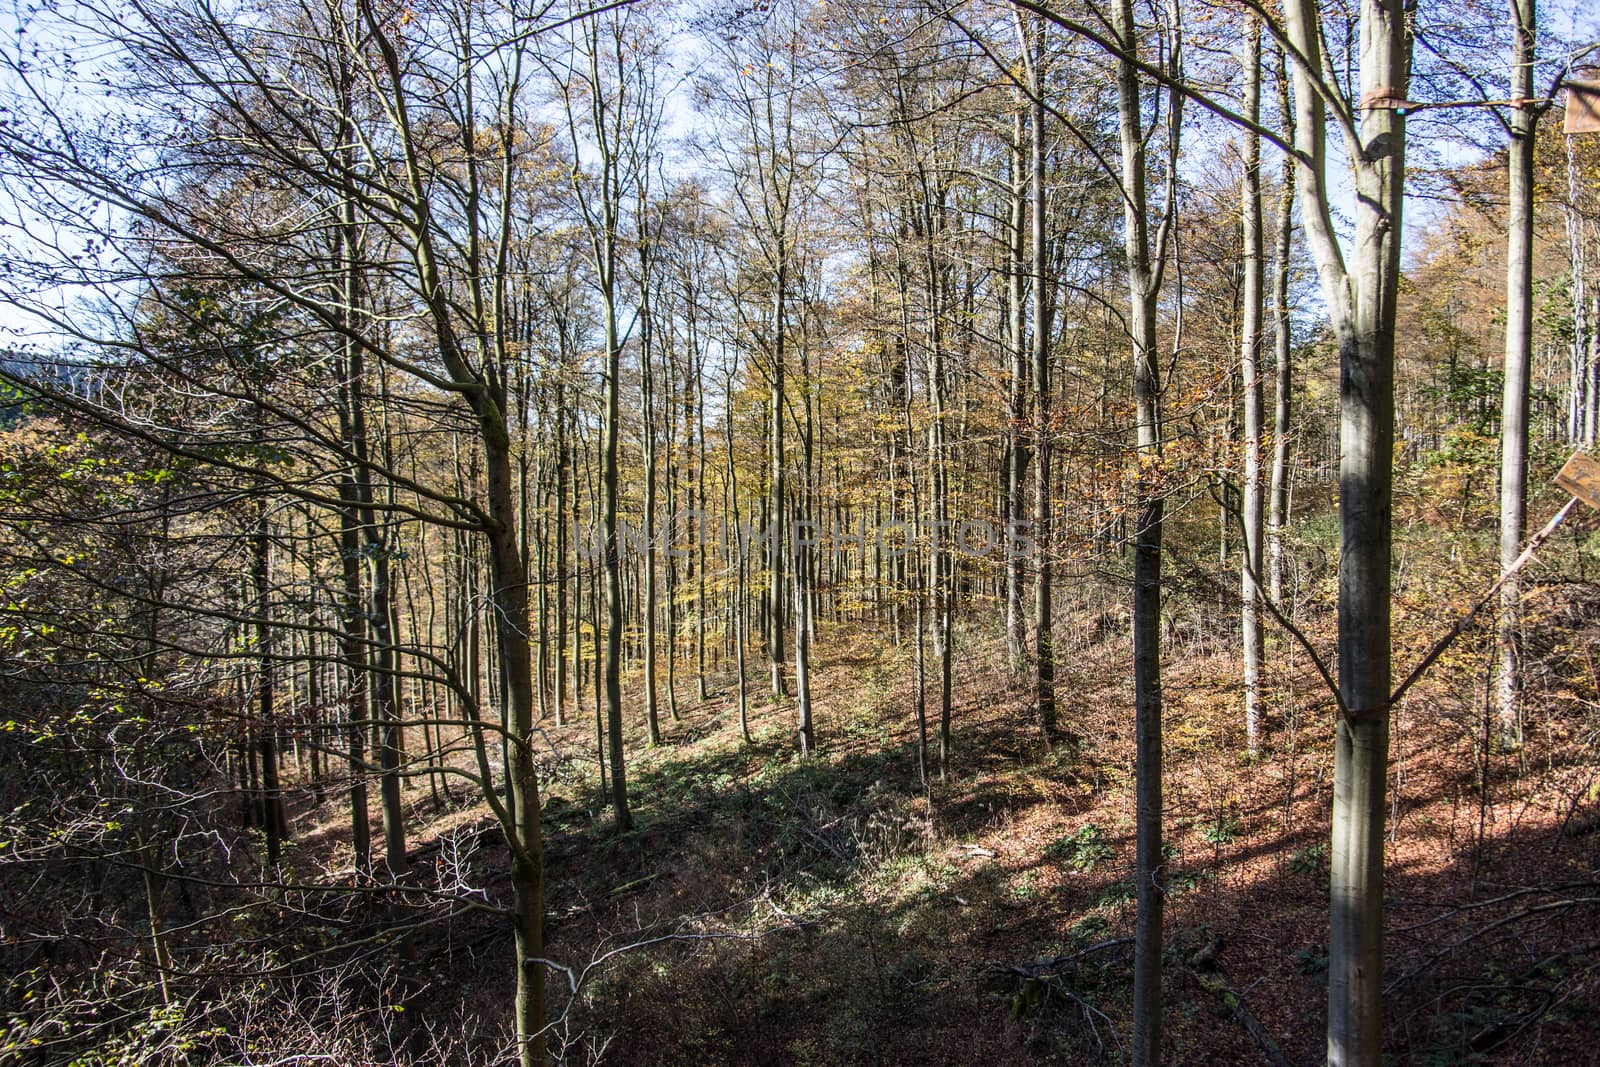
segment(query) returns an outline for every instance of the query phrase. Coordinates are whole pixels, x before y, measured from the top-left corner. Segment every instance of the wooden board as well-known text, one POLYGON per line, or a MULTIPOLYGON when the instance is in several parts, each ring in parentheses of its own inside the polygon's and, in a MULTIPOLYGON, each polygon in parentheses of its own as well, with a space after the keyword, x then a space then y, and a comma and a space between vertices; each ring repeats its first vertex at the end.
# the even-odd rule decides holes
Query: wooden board
POLYGON ((1565 84, 1567 90, 1565 111, 1564 130, 1565 134, 1600 133, 1600 81, 1590 80, 1568 79, 1565 84))
POLYGON ((1572 455, 1554 479, 1559 485, 1588 506, 1600 510, 1600 460, 1581 452, 1572 455))

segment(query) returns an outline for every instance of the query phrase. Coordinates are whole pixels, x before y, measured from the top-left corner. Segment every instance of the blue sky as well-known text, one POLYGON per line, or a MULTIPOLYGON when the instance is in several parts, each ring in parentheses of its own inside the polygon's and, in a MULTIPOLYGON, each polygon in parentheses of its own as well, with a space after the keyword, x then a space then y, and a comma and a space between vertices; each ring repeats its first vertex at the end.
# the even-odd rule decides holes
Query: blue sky
MULTIPOLYGON (((1413 165, 1459 165, 1482 157, 1483 143, 1495 144, 1495 137, 1463 136, 1463 131, 1472 123, 1463 112, 1434 112, 1411 122, 1413 165)), ((50 19, 29 19, 27 6, 14 0, 0 0, 0 49, 14 55, 36 47, 60 49, 67 43, 59 37, 51 41, 50 19)), ((1548 34, 1570 41, 1600 41, 1600 5, 1591 0, 1545 0, 1540 18, 1548 34)), ((11 186, 0 180, 0 240, 25 250, 40 220, 25 202, 19 202, 11 186)), ((48 344, 50 337, 37 320, 9 302, 0 301, 0 346, 32 341, 48 344)), ((1408 197, 1406 212, 1407 236, 1413 237, 1434 223, 1448 206, 1421 194, 1408 197)), ((1338 138, 1330 137, 1330 170, 1336 211, 1347 218, 1352 202, 1338 138)), ((680 76, 689 76, 708 58, 704 51, 677 39, 668 48, 680 76)), ((700 120, 682 99, 668 108, 668 138, 684 135, 700 120)), ((17 89, 10 71, 0 69, 0 103, 6 102, 17 89)), ((77 97, 91 109, 108 106, 102 95, 77 97)), ((69 3, 48 5, 48 11, 58 14, 71 9, 69 3)), ((1546 124, 1545 136, 1560 135, 1555 121, 1546 124)), ((1485 75, 1499 82, 1504 76, 1490 71, 1485 75)), ((1220 130, 1211 133, 1220 140, 1228 134, 1220 130)), ((1548 72, 1540 77, 1541 84, 1548 84, 1548 72)), ((1423 0, 1425 10, 1438 8, 1423 0)), ((1503 0, 1493 10, 1503 9, 1503 0)))

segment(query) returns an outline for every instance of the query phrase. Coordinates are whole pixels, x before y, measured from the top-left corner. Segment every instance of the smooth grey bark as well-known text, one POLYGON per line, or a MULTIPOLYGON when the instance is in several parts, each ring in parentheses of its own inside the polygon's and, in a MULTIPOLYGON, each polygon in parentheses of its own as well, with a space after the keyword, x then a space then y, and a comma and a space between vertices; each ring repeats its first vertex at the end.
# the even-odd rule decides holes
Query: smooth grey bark
POLYGON ((1567 192, 1564 214, 1568 243, 1573 309, 1573 334, 1569 356, 1569 387, 1567 405, 1567 434, 1569 442, 1589 444, 1593 442, 1585 436, 1591 321, 1588 290, 1586 223, 1577 206, 1582 187, 1572 136, 1566 136, 1565 145, 1567 192))
MULTIPOLYGON (((1292 332, 1289 301, 1296 163, 1293 155, 1284 154, 1275 222, 1273 300, 1275 395, 1274 399, 1273 446, 1267 521, 1269 594, 1274 604, 1282 605, 1285 558, 1285 535, 1289 522, 1289 473, 1292 403, 1292 332)), ((1293 145, 1295 137, 1294 114, 1291 102, 1287 66, 1282 49, 1276 51, 1278 98, 1283 141, 1293 145)))
MULTIPOLYGON (((931 310, 929 388, 932 412, 928 434, 930 501, 933 514, 928 576, 935 604, 935 654, 939 667, 939 773, 941 782, 949 777, 953 745, 952 724, 954 629, 954 568, 948 545, 949 513, 949 486, 945 459, 946 375, 937 291, 942 287, 935 274, 930 274, 929 286, 931 310)), ((933 257, 930 250, 929 265, 933 269, 933 257)), ((933 234, 929 232, 928 241, 931 249, 933 234)))
POLYGON ((772 521, 768 542, 768 650, 771 697, 776 701, 787 695, 783 667, 785 652, 784 600, 786 525, 786 461, 784 428, 786 356, 785 340, 786 328, 785 290, 787 285, 786 237, 780 231, 774 238, 778 251, 778 261, 775 266, 775 288, 772 301, 773 333, 771 348, 770 409, 770 513, 772 521))
MULTIPOLYGON (((811 635, 810 624, 811 600, 805 578, 805 569, 797 557, 794 576, 791 583, 794 605, 795 658, 799 748, 802 758, 809 758, 815 747, 814 727, 810 680, 810 651, 811 635)), ((797 538, 797 556, 799 551, 797 538)))
POLYGON ((710 612, 707 591, 707 523, 706 468, 707 450, 705 422, 704 351, 698 334, 695 303, 696 295, 692 291, 685 302, 688 309, 687 329, 691 363, 689 387, 692 391, 696 472, 691 507, 699 509, 700 515, 695 526, 696 631, 695 648, 697 700, 703 704, 709 699, 706 661, 707 633, 710 612))
MULTIPOLYGON (((1028 116, 1019 100, 1013 123, 1009 160, 1010 172, 1010 212, 1007 225, 1007 345, 1010 357, 1005 513, 1012 530, 1021 530, 1026 512, 1024 485, 1030 458, 1027 423, 1028 348, 1026 338, 1026 310, 1025 283, 1028 273, 1025 252, 1028 194, 1027 128, 1028 116)), ((1009 550, 1006 555, 1005 593, 1007 647, 1012 674, 1022 671, 1026 657, 1026 623, 1023 601, 1025 580, 1024 553, 1009 550)))
POLYGON ((1567 403, 1567 435, 1570 442, 1592 445, 1594 421, 1591 417, 1592 369, 1594 362, 1594 346, 1600 342, 1592 325, 1599 316, 1600 306, 1591 296, 1588 262, 1589 255, 1588 224, 1579 208, 1583 185, 1572 135, 1564 137, 1567 186, 1564 214, 1569 256, 1573 312, 1573 333, 1569 355, 1569 385, 1567 403))
POLYGON ((286 817, 278 770, 276 735, 278 728, 275 704, 275 668, 273 660, 274 631, 271 621, 271 533, 267 499, 257 500, 256 526, 252 534, 252 577, 254 598, 253 625, 258 662, 256 743, 260 760, 260 796, 261 826, 264 832, 268 867, 276 868, 280 862, 282 841, 286 835, 286 817))
POLYGON ((919 215, 912 228, 920 231, 925 272, 928 400, 931 411, 926 435, 929 502, 927 581, 934 609, 934 651, 939 673, 939 779, 948 779, 953 744, 952 727, 954 615, 954 569, 949 546, 949 480, 945 453, 948 406, 945 334, 946 279, 937 244, 946 227, 946 190, 942 177, 930 175, 920 152, 913 151, 919 215))
MULTIPOLYGON (((347 464, 340 476, 339 540, 343 599, 341 615, 341 655, 346 672, 345 703, 354 868, 360 874, 371 870, 370 819, 365 748, 370 683, 366 645, 366 611, 360 560, 361 489, 359 465, 354 470, 347 464)), ((365 292, 361 263, 360 238, 352 179, 356 162, 351 114, 354 74, 347 59, 341 58, 338 92, 340 106, 339 143, 346 146, 341 187, 337 253, 340 260, 340 324, 345 330, 335 399, 342 446, 359 459, 365 455, 365 424, 356 415, 364 403, 359 380, 364 377, 362 344, 358 341, 356 312, 365 292)))
POLYGON ((1521 579, 1509 571, 1521 553, 1526 526, 1526 490, 1530 396, 1529 380, 1532 351, 1532 311, 1535 137, 1538 112, 1532 102, 1537 25, 1536 0, 1509 0, 1512 20, 1511 100, 1526 102, 1511 107, 1508 122, 1508 221, 1505 349, 1501 428, 1499 543, 1501 572, 1506 578, 1500 592, 1497 626, 1498 661, 1494 693, 1501 743, 1511 747, 1522 742, 1519 659, 1521 579))
MULTIPOLYGON (((1259 580, 1263 572, 1263 488, 1262 455, 1264 410, 1262 360, 1264 294, 1263 215, 1261 180, 1261 137, 1255 130, 1245 130, 1241 212, 1243 271, 1240 359, 1243 393, 1243 458, 1241 512, 1243 531, 1241 549, 1241 614, 1244 712, 1247 751, 1252 757, 1260 752, 1261 714, 1261 676, 1263 653, 1259 580)), ((1261 110, 1262 51, 1260 22, 1251 16, 1245 62, 1245 116, 1253 123, 1259 123, 1261 110)))
POLYGON ((367 561, 371 599, 369 626, 371 643, 374 647, 372 680, 369 688, 374 729, 374 745, 378 759, 381 822, 385 844, 385 872, 391 881, 407 874, 404 813, 400 788, 401 735, 392 558, 394 551, 376 510, 369 465, 371 448, 365 414, 364 362, 358 354, 351 366, 350 390, 357 465, 355 481, 365 542, 363 555, 367 561))
MULTIPOLYGON (((341 625, 341 657, 345 673, 344 690, 346 749, 350 778, 350 806, 354 868, 362 874, 371 869, 371 839, 365 737, 369 716, 366 708, 370 682, 366 651, 366 609, 361 572, 359 501, 354 476, 347 469, 340 480, 339 539, 342 584, 341 625)), ((347 443, 352 440, 353 424, 349 417, 350 401, 347 381, 340 381, 338 405, 342 439, 347 443)), ((351 344, 346 347, 346 367, 349 363, 351 344)))
MULTIPOLYGON (((656 516, 658 493, 655 403, 654 339, 650 293, 651 259, 650 239, 643 231, 646 221, 641 217, 639 260, 641 297, 638 311, 640 391, 640 427, 644 484, 642 569, 643 567, 642 612, 645 715, 648 744, 653 748, 661 743, 657 670, 657 627, 658 575, 656 557, 656 516)), ((648 210, 641 191, 640 216, 648 210)))
POLYGON ((1356 108, 1324 84, 1321 29, 1315 0, 1290 0, 1284 5, 1287 36, 1293 46, 1298 193, 1307 242, 1315 260, 1340 353, 1340 557, 1338 621, 1339 719, 1336 729, 1331 854, 1327 1057, 1332 1067, 1379 1067, 1382 1061, 1383 908, 1383 831, 1390 722, 1392 474, 1394 427, 1393 368, 1405 159, 1405 116, 1383 104, 1405 98, 1409 80, 1411 47, 1405 0, 1362 0, 1360 11, 1360 88, 1364 106, 1356 108), (1331 98, 1355 185, 1355 233, 1348 267, 1332 222, 1326 175, 1326 122, 1331 98))
MULTIPOLYGON (((672 347, 669 334, 664 346, 663 371, 667 381, 667 389, 664 445, 667 459, 666 525, 661 535, 666 554, 666 587, 663 599, 666 618, 666 686, 669 714, 673 721, 680 721, 677 696, 679 555, 676 546, 677 541, 678 487, 681 482, 676 420, 678 379, 676 353, 672 347)), ((684 410, 685 420, 692 420, 692 411, 686 402, 684 410)))
POLYGON ((1045 748, 1054 748, 1059 734, 1056 700, 1052 570, 1052 431, 1051 427, 1050 304, 1048 291, 1049 249, 1047 229, 1047 192, 1045 182, 1045 120, 1043 66, 1045 51, 1045 29, 1042 20, 1033 29, 1031 43, 1019 20, 1019 34, 1027 65, 1031 111, 1031 279, 1034 322, 1031 348, 1034 398, 1033 449, 1036 468, 1032 536, 1035 547, 1033 606, 1035 638, 1035 706, 1045 748))
POLYGON ((583 65, 555 73, 562 92, 571 145, 592 148, 595 168, 590 189, 578 197, 600 307, 605 367, 601 438, 599 509, 606 623, 597 699, 603 699, 612 805, 616 828, 622 832, 633 826, 628 797, 621 682, 625 610, 620 535, 618 527, 621 363, 623 340, 619 319, 620 245, 624 195, 623 156, 627 133, 644 134, 623 111, 626 93, 613 93, 603 69, 622 71, 626 47, 624 27, 616 21, 608 24, 603 35, 599 19, 580 24, 575 49, 583 65), (579 106, 588 108, 580 119, 579 106))
POLYGON ((814 749, 814 724, 811 683, 811 650, 815 642, 813 590, 815 575, 815 557, 812 550, 817 540, 817 524, 808 518, 814 494, 813 458, 814 454, 813 391, 805 341, 806 310, 803 290, 798 318, 800 326, 797 349, 800 371, 798 390, 805 414, 804 424, 799 428, 801 445, 800 484, 794 491, 790 521, 794 642, 798 728, 802 757, 808 757, 814 749))
POLYGON ((728 474, 728 497, 733 532, 728 544, 733 560, 735 578, 734 601, 731 617, 733 629, 738 710, 741 738, 747 745, 753 741, 749 731, 746 653, 747 613, 747 560, 742 531, 742 519, 738 491, 737 467, 734 458, 732 399, 734 368, 730 366, 724 388, 726 403, 723 418, 728 474))
POLYGON ((568 606, 568 528, 572 513, 568 509, 569 452, 568 448, 565 380, 568 369, 568 338, 564 324, 559 330, 560 357, 554 374, 555 470, 554 504, 555 547, 554 552, 555 582, 555 645, 553 710, 556 727, 564 726, 565 697, 567 680, 568 606))
MULTIPOLYGON (((1138 514, 1133 557, 1133 621, 1136 755, 1135 872, 1137 911, 1135 930, 1132 1062, 1138 1067, 1154 1067, 1162 1061, 1162 953, 1165 894, 1162 849, 1163 794, 1161 648, 1162 549, 1164 505, 1160 475, 1162 450, 1160 357, 1156 332, 1157 306, 1176 201, 1174 183, 1183 97, 1175 88, 1168 93, 1168 184, 1165 211, 1158 234, 1150 234, 1147 162, 1148 138, 1143 126, 1140 74, 1132 59, 1138 55, 1139 31, 1130 0, 1118 0, 1111 15, 1120 53, 1116 62, 1125 264, 1127 270, 1134 369, 1138 514)), ((1181 82, 1181 30, 1175 5, 1168 7, 1171 38, 1167 62, 1171 78, 1181 82)))
MULTIPOLYGON (((623 597, 618 523, 618 482, 620 359, 621 350, 614 303, 607 299, 604 313, 605 325, 606 375, 602 439, 602 508, 601 527, 604 559, 606 623, 603 687, 606 711, 613 812, 618 830, 631 829, 632 821, 628 805, 626 766, 623 738, 621 675, 623 620, 623 597)), ((607 249, 600 252, 602 260, 610 253, 614 261, 614 251, 607 249)))

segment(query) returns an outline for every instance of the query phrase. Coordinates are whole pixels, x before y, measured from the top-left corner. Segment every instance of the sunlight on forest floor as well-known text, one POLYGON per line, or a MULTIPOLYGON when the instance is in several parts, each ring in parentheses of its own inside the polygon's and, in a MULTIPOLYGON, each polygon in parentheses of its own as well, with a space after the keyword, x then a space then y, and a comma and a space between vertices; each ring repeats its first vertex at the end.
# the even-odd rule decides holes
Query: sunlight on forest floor
MULTIPOLYGON (((575 967, 623 945, 664 939, 614 956, 590 976, 562 1032, 593 1048, 624 1019, 630 1040, 607 1048, 606 1062, 989 1063, 1024 1048, 1040 1062, 1121 1062, 1129 1034, 1127 937, 1133 925, 1130 692, 1117 678, 1125 638, 1078 643, 1063 687, 1078 748, 1045 756, 991 634, 963 634, 959 692, 990 695, 955 708, 953 778, 917 788, 912 678, 905 652, 878 635, 819 634, 818 755, 807 763, 795 754, 788 708, 751 697, 753 744, 741 745, 729 679, 718 675, 704 707, 680 677, 681 722, 663 717, 664 745, 647 751, 636 729, 630 776, 636 829, 619 837, 597 811, 591 722, 546 729, 548 925, 551 958, 575 967)), ((1562 828, 1572 809, 1561 715, 1550 715, 1522 752, 1491 756, 1489 803, 1478 804, 1480 718, 1471 694, 1434 686, 1411 698, 1395 718, 1389 896, 1391 1023, 1407 1046, 1447 1063, 1495 1046, 1526 1011, 1541 1008, 1538 1038, 1518 1043, 1514 1062, 1581 1062, 1582 1040, 1567 1004, 1545 1012, 1530 988, 1586 949, 1577 914, 1521 915, 1537 894, 1489 904, 1518 886, 1582 881, 1593 854, 1592 827, 1562 828)), ((1175 1062, 1259 1062, 1261 1054, 1232 1012, 1239 1003, 1276 1038, 1290 1063, 1320 1055, 1325 912, 1332 722, 1325 708, 1271 721, 1272 749, 1254 761, 1244 756, 1231 654, 1198 650, 1168 666, 1168 1042, 1175 1062)), ((503 1003, 509 936, 488 918, 430 949, 437 984, 469 1005, 503 1003)), ((489 827, 482 806, 434 814, 420 782, 410 790, 418 856, 457 832, 489 827)), ((1596 603, 1564 600, 1559 589, 1543 599, 1563 628, 1596 626, 1596 603)), ((491 829, 469 868, 498 896, 504 863, 491 829)), ((1283 649, 1274 691, 1312 694, 1312 672, 1283 649)), ((300 860, 330 862, 334 839, 310 837, 300 860)))

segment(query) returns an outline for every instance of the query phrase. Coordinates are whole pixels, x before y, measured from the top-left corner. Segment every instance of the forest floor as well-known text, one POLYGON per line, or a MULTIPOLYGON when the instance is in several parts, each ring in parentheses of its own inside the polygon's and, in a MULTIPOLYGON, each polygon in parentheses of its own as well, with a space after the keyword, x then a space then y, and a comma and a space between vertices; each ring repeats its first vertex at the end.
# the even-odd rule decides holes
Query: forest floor
MULTIPOLYGON (((821 627, 815 668, 818 751, 807 761, 797 756, 791 704, 766 701, 764 674, 751 669, 751 743, 741 741, 729 678, 718 674, 704 704, 680 667, 679 722, 660 703, 665 743, 651 750, 631 721, 629 786, 636 828, 620 835, 598 808, 593 716, 546 732, 547 955, 579 972, 596 960, 574 1000, 561 973, 549 979, 568 1061, 628 1064, 925 1064, 1125 1062, 1130 1033, 1133 816, 1131 692, 1126 633, 1100 634, 1087 621, 1062 654, 1062 717, 1078 741, 1048 754, 995 634, 960 634, 950 777, 937 779, 937 721, 930 723, 932 782, 918 783, 912 650, 887 634, 821 627)), ((1484 746, 1482 648, 1461 650, 1404 702, 1394 715, 1387 871, 1387 1042, 1397 1063, 1600 1064, 1596 783, 1590 706, 1600 595, 1575 584, 1540 590, 1530 646, 1547 704, 1532 715, 1525 746, 1510 752, 1484 746)), ((1165 669, 1167 882, 1166 1044, 1170 1063, 1270 1063, 1272 1054, 1244 1025, 1249 1015, 1290 1064, 1321 1062, 1334 716, 1306 655, 1284 644, 1272 645, 1267 749, 1245 755, 1235 656, 1226 643, 1171 632, 1165 669)), ((488 914, 413 934, 409 1022, 436 1028, 476 1013, 490 1030, 503 1025, 512 972, 509 928, 488 914)), ((505 856, 482 805, 436 807, 420 781, 408 793, 418 874, 508 898, 505 856)), ((340 806, 330 801, 300 860, 338 866, 340 806)), ((1331 613, 1308 620, 1311 639, 1331 648, 1331 613)), ((1414 661, 1427 636, 1396 652, 1396 667, 1414 661)), ((1447 618, 1435 603, 1417 605, 1437 631, 1447 618)))

